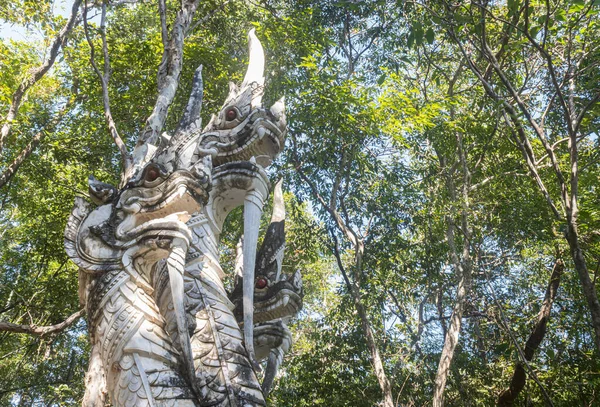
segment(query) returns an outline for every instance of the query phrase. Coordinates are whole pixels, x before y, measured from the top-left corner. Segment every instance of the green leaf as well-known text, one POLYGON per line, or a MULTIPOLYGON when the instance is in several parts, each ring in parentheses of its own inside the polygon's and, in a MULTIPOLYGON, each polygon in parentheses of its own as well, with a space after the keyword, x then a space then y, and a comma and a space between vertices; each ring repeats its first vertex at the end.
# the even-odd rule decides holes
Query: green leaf
POLYGON ((425 35, 428 43, 431 44, 434 42, 435 35, 433 29, 430 27, 427 31, 425 35))

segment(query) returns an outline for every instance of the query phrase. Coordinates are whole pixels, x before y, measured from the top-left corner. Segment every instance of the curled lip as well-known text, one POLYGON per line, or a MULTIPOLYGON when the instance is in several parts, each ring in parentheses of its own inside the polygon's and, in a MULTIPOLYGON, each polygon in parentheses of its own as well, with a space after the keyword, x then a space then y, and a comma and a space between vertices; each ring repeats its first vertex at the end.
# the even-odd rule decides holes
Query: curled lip
POLYGON ((127 242, 125 246, 138 242, 143 239, 156 239, 182 237, 189 240, 191 236, 189 229, 185 224, 192 214, 198 210, 202 203, 206 202, 208 198, 207 185, 199 182, 195 176, 188 171, 176 171, 161 184, 151 188, 140 186, 123 191, 122 202, 117 205, 124 219, 118 224, 115 230, 115 237, 119 240, 127 242))
POLYGON ((155 219, 142 223, 138 226, 128 231, 123 234, 123 240, 127 239, 127 243, 123 247, 129 247, 141 241, 170 239, 178 238, 182 238, 188 241, 192 239, 191 231, 185 222, 192 216, 186 212, 179 212, 160 219, 155 219))
MULTIPOLYGON (((254 323, 259 323, 297 314, 302 306, 302 296, 292 287, 291 283, 285 281, 277 283, 270 287, 265 289, 255 289, 254 296, 255 300, 254 323)), ((242 311, 241 302, 235 301, 236 305, 235 314, 238 319, 242 316, 242 311)))
MULTIPOLYGON (((122 196, 123 202, 119 202, 116 207, 130 213, 153 213, 170 205, 176 200, 180 199, 185 193, 189 193, 192 197, 200 203, 208 199, 207 186, 206 182, 202 183, 190 172, 186 170, 181 170, 172 173, 167 179, 160 184, 152 187, 137 186, 123 191, 122 196)), ((155 218, 158 216, 151 216, 155 218)))

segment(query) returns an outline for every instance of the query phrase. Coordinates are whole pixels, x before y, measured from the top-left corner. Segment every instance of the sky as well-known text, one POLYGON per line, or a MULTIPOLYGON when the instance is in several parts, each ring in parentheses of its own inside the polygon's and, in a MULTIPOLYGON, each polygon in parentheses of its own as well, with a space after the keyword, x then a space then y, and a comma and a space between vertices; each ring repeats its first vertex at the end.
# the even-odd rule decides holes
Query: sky
MULTIPOLYGON (((39 31, 33 30, 28 30, 23 26, 15 24, 8 24, 0 21, 0 39, 11 39, 21 41, 36 41, 44 39, 39 31)), ((55 0, 54 5, 53 14, 68 17, 74 0, 55 0)))

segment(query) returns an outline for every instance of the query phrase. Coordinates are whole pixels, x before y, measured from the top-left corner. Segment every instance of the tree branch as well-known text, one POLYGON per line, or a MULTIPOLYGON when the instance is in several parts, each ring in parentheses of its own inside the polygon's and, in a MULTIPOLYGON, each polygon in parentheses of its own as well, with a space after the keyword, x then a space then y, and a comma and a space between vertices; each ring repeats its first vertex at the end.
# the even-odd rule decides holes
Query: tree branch
POLYGON ((48 71, 53 65, 60 50, 66 42, 67 37, 75 25, 79 8, 81 4, 82 0, 75 0, 72 6, 71 13, 66 23, 56 36, 50 48, 49 58, 40 66, 32 71, 30 75, 23 80, 13 95, 11 104, 0 133, 0 153, 2 152, 3 146, 6 138, 10 132, 12 124, 18 113, 23 97, 29 88, 39 81, 48 71))
POLYGON ((231 0, 226 0, 217 7, 200 19, 195 23, 191 26, 187 32, 188 34, 193 32, 199 25, 203 24, 211 18, 218 12, 224 9, 225 6, 230 3, 231 0))
POLYGON ((181 7, 177 14, 165 52, 163 59, 159 67, 158 78, 158 97, 152 112, 148 118, 146 124, 137 141, 134 151, 134 162, 138 162, 143 161, 146 157, 146 150, 142 148, 147 144, 157 145, 160 134, 167 116, 168 110, 175 96, 179 83, 179 77, 181 72, 183 60, 183 48, 185 35, 188 31, 199 3, 199 0, 183 0, 181 7))
POLYGON ((0 331, 16 333, 23 333, 42 337, 62 331, 75 323, 85 314, 85 309, 81 309, 67 318, 67 319, 60 323, 54 325, 44 326, 29 325, 15 324, 7 322, 0 322, 0 331))
POLYGON ((103 103, 105 119, 109 128, 110 133, 116 145, 120 152, 124 173, 126 173, 131 165, 131 159, 127 150, 126 146, 119 135, 111 113, 108 89, 108 83, 110 79, 110 63, 106 35, 106 3, 103 3, 102 8, 100 31, 102 41, 102 45, 104 64, 104 73, 101 73, 95 61, 95 49, 92 41, 89 35, 87 20, 87 0, 86 2, 83 14, 85 36, 90 48, 90 62, 100 81, 102 87, 103 103))
POLYGON ((43 140, 48 133, 52 133, 65 116, 72 104, 72 99, 44 126, 44 128, 37 133, 36 133, 28 144, 5 170, 0 176, 0 188, 7 184, 12 178, 25 159, 27 159, 43 140))
MULTIPOLYGON (((538 315, 537 321, 526 343, 523 356, 526 361, 532 361, 535 352, 544 338, 548 321, 550 316, 551 308, 556 296, 560 282, 560 279, 564 269, 564 264, 560 257, 555 263, 548 284, 543 302, 538 315)), ((526 377, 523 363, 519 362, 516 366, 511 381, 509 388, 504 390, 498 397, 498 405, 504 407, 512 406, 517 397, 524 387, 526 382, 526 377)))

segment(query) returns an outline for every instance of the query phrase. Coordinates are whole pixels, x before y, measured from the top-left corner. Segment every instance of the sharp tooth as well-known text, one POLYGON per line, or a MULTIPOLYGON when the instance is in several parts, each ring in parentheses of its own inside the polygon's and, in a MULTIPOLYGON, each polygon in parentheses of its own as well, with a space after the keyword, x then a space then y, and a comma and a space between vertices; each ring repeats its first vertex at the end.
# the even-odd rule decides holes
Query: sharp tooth
POLYGON ((283 306, 285 307, 289 303, 290 297, 289 295, 285 295, 283 298, 282 303, 283 301, 283 306))
POLYGON ((256 157, 254 156, 252 156, 249 161, 254 164, 256 163, 256 157))

